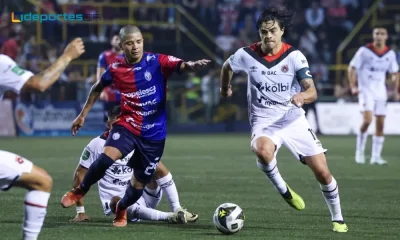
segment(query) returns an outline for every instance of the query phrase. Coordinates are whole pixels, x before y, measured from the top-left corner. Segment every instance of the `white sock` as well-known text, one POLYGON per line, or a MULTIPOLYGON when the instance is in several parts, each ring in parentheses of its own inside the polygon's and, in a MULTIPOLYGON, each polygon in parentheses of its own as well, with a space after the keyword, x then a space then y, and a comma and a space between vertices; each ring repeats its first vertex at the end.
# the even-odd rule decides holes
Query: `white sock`
POLYGON ((335 180, 332 175, 332 180, 330 184, 326 185, 319 184, 322 191, 323 196, 326 202, 328 207, 331 214, 332 221, 343 221, 343 217, 341 211, 340 199, 339 195, 338 186, 336 180, 335 180))
POLYGON ((356 151, 360 153, 364 153, 366 145, 366 144, 368 137, 368 132, 363 133, 361 132, 360 131, 357 135, 356 146, 356 151))
POLYGON ((172 177, 171 173, 168 173, 167 175, 160 179, 156 180, 158 184, 161 188, 163 192, 163 194, 165 194, 168 201, 173 212, 182 207, 181 206, 179 201, 179 197, 177 189, 172 177))
POLYGON ((146 220, 157 221, 164 221, 168 220, 168 216, 169 216, 174 213, 171 213, 163 212, 141 205, 140 206, 137 202, 135 204, 129 207, 128 207, 127 211, 128 217, 129 220, 136 219, 146 220))
POLYGON ((24 206, 25 211, 24 213, 23 236, 23 240, 35 240, 37 239, 43 225, 44 220, 47 212, 47 208, 48 200, 51 193, 34 190, 35 191, 30 191, 25 195, 24 206))
POLYGON ((280 194, 285 194, 288 190, 286 184, 278 170, 276 157, 268 164, 264 164, 259 162, 258 159, 256 160, 258 168, 265 173, 265 174, 269 179, 271 182, 275 187, 280 194))
POLYGON ((382 136, 373 136, 372 153, 373 154, 371 154, 373 158, 376 157, 381 157, 381 153, 382 151, 385 138, 382 136))
POLYGON ((160 187, 158 186, 157 185, 157 189, 151 189, 147 187, 145 187, 142 197, 144 198, 149 207, 155 209, 158 205, 160 202, 162 198, 162 192, 160 187))

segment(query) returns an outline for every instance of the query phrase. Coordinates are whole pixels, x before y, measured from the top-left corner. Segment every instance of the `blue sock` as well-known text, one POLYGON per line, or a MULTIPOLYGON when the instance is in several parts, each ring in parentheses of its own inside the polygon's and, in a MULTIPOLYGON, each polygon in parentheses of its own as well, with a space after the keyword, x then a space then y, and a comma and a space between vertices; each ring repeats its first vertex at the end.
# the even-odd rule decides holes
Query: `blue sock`
POLYGON ((110 166, 114 164, 114 160, 107 156, 106 154, 102 153, 97 160, 92 163, 84 177, 83 181, 81 182, 80 187, 84 192, 88 192, 91 186, 100 180, 105 175, 106 171, 110 166))
POLYGON ((118 204, 118 208, 121 210, 125 210, 126 209, 130 206, 137 202, 142 195, 144 189, 137 189, 130 185, 129 186, 126 191, 124 197, 120 200, 118 204))

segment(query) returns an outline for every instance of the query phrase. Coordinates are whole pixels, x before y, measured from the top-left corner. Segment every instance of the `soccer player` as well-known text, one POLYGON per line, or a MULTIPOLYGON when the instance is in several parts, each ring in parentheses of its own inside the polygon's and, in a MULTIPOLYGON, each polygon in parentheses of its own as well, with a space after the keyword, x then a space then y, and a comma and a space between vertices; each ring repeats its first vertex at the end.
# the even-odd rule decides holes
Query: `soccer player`
MULTIPOLYGON (((174 182, 170 173, 160 161, 157 167, 155 177, 158 180, 153 179, 144 189, 144 193, 138 202, 128 208, 128 219, 133 222, 136 218, 134 212, 141 219, 145 220, 166 221, 177 223, 195 222, 198 218, 198 215, 187 212, 181 206, 179 200, 179 196, 174 182), (171 206, 173 213, 167 213, 154 210, 161 200, 162 193, 161 186, 164 192, 168 192, 168 200, 171 206)), ((127 187, 130 183, 133 173, 132 169, 126 165, 133 153, 129 153, 124 159, 118 160, 107 170, 105 175, 98 183, 99 196, 104 210, 105 215, 109 215, 111 211, 110 203, 112 198, 116 196, 120 198, 124 195, 127 187)), ((98 157, 103 152, 103 148, 109 132, 109 130, 100 136, 95 138, 87 145, 82 153, 79 163, 74 174, 74 187, 78 187, 90 166, 98 157)), ((84 221, 89 219, 85 212, 83 198, 77 201, 77 214, 73 221, 78 222, 84 221)), ((117 119, 121 111, 121 107, 117 106, 108 111, 107 129, 112 129, 112 125, 117 119)))
MULTIPOLYGON (((23 240, 33 240, 37 239, 42 227, 45 218, 48 201, 52 188, 52 179, 46 171, 35 165, 30 161, 16 154, 9 152, 0 150, 0 191, 6 191, 13 186, 23 188, 28 190, 25 196, 24 205, 24 209, 23 240)), ((12 59, 5 55, 0 54, 0 101, 2 100, 4 92, 10 90, 18 94, 23 90, 38 90, 42 92, 46 90, 57 81, 62 73, 72 60, 77 58, 84 53, 84 45, 81 39, 77 38, 72 41, 65 49, 63 55, 59 57, 55 63, 40 73, 35 75, 29 71, 20 68, 12 59)))
MULTIPOLYGON (((112 35, 110 43, 112 49, 104 51, 99 55, 98 60, 96 76, 97 81, 100 80, 103 73, 110 64, 119 60, 123 60, 123 51, 119 46, 120 42, 120 38, 117 32, 112 35)), ((104 101, 104 107, 105 111, 104 116, 104 121, 107 122, 107 112, 115 106, 118 106, 120 102, 120 94, 113 84, 109 85, 111 86, 106 87, 100 96, 100 99, 104 101)))
POLYGON ((397 62, 395 52, 389 48, 386 44, 388 37, 387 29, 383 27, 375 27, 373 30, 373 42, 364 46, 360 47, 351 61, 348 68, 348 77, 350 84, 352 94, 357 95, 361 111, 363 115, 363 121, 361 125, 360 130, 357 135, 356 146, 355 161, 360 164, 365 164, 365 157, 364 153, 368 135, 367 130, 375 114, 376 125, 375 134, 372 139, 372 151, 370 164, 384 165, 388 163, 382 159, 381 154, 384 142, 384 122, 387 110, 387 100, 386 77, 386 73, 389 73, 390 77, 395 83, 395 95, 398 100, 399 79, 398 78, 399 65, 397 62))
POLYGON ((304 115, 304 111, 301 107, 316 100, 317 94, 309 68, 307 60, 302 53, 282 41, 283 34, 287 34, 291 23, 292 14, 282 7, 271 6, 264 10, 257 21, 257 27, 261 41, 250 46, 239 49, 224 63, 221 72, 221 96, 228 97, 232 95, 232 91, 230 83, 233 73, 243 72, 248 75, 248 93, 249 119, 251 127, 251 147, 257 158, 256 162, 259 169, 264 172, 271 182, 289 205, 298 210, 302 210, 306 207, 303 199, 290 188, 284 180, 278 170, 276 156, 279 149, 283 143, 292 152, 295 158, 310 167, 319 183, 324 197, 330 211, 333 224, 333 231, 347 233, 348 229, 342 217, 337 183, 329 171, 325 155, 326 151, 310 127, 304 115), (305 90, 301 92, 301 87, 305 90))
POLYGON ((143 38, 139 29, 131 24, 120 29, 121 42, 120 46, 124 51, 125 59, 111 64, 103 74, 100 80, 92 88, 87 101, 81 112, 72 125, 72 134, 75 135, 82 126, 89 111, 105 87, 113 83, 120 92, 122 113, 109 135, 105 144, 103 152, 99 157, 89 168, 80 186, 66 193, 60 201, 64 207, 71 207, 88 192, 91 186, 102 178, 109 167, 113 164, 115 160, 123 158, 134 150, 133 156, 127 165, 134 169, 134 176, 124 196, 117 204, 115 217, 113 223, 117 227, 125 227, 127 223, 126 209, 138 200, 142 194, 145 186, 151 179, 163 154, 166 134, 166 98, 167 80, 174 72, 195 71, 211 62, 205 59, 193 62, 187 62, 172 56, 143 52, 143 38))

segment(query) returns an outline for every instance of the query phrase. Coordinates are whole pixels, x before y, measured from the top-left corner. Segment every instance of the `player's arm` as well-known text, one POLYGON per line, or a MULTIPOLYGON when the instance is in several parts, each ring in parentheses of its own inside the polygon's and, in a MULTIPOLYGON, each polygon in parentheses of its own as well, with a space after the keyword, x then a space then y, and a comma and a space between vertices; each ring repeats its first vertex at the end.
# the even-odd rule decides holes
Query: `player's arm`
MULTIPOLYGON (((96 76, 96 81, 98 81, 100 80, 102 75, 106 69, 107 65, 106 58, 104 53, 101 53, 99 56, 97 65, 96 76)), ((105 92, 103 91, 100 95, 100 99, 105 100, 106 96, 105 92)))
POLYGON ((192 61, 186 62, 181 59, 177 58, 177 57, 160 54, 159 55, 158 59, 161 69, 161 70, 165 78, 167 79, 173 75, 173 73, 177 72, 179 74, 185 72, 194 72, 205 66, 212 61, 204 59, 193 62, 192 61))
POLYGON ((356 53, 350 62, 349 67, 348 65, 347 73, 349 84, 350 87, 353 94, 355 94, 358 92, 357 85, 357 69, 360 69, 362 65, 362 60, 363 48, 360 48, 356 53))
POLYGON ((228 58, 223 64, 220 75, 220 87, 221 95, 225 97, 229 96, 233 93, 230 92, 229 94, 229 90, 231 89, 231 83, 230 85, 233 75, 233 71, 231 67, 228 58))
POLYGON ((317 90, 316 90, 314 82, 312 78, 305 78, 300 81, 300 85, 301 85, 304 91, 298 94, 301 94, 304 100, 304 104, 308 104, 313 102, 317 100, 317 90))
POLYGON ((84 46, 83 42, 81 38, 75 38, 65 49, 63 55, 60 56, 55 63, 43 71, 31 77, 27 80, 23 86, 22 90, 38 90, 42 92, 46 90, 56 82, 69 64, 73 60, 77 58, 85 52, 84 46))
POLYGON ((313 102, 316 101, 317 97, 317 92, 309 67, 308 63, 304 55, 300 52, 299 51, 294 60, 295 75, 297 80, 302 87, 303 91, 297 94, 292 97, 292 103, 299 107, 300 107, 304 104, 308 104, 313 102))

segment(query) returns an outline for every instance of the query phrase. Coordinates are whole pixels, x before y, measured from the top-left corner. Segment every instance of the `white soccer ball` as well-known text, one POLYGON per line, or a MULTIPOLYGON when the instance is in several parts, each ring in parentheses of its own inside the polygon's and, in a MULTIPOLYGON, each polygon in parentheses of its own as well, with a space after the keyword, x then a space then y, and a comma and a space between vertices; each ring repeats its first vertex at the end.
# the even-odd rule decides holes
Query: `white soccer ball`
POLYGON ((213 221, 214 225, 221 233, 226 234, 233 234, 239 232, 242 228, 244 224, 245 217, 243 213, 243 211, 238 205, 231 203, 225 203, 218 206, 218 207, 215 212, 213 217, 213 221))

